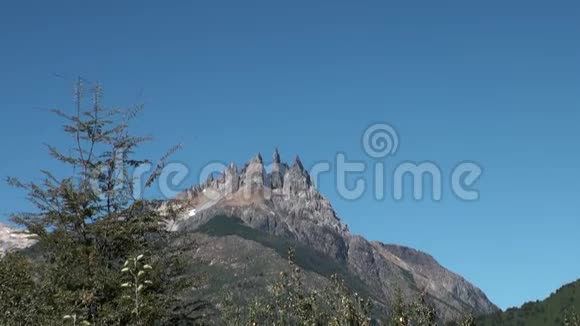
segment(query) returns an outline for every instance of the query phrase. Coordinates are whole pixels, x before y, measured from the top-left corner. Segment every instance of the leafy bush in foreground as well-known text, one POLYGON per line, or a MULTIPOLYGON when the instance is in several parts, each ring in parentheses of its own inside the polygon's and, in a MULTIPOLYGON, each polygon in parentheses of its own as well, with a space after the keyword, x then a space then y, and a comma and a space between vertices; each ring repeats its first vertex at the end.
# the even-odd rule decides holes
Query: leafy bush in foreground
POLYGON ((263 297, 255 298, 247 307, 240 307, 233 303, 231 297, 226 300, 224 311, 224 323, 228 325, 355 325, 368 326, 371 322, 371 304, 369 300, 359 297, 357 293, 352 293, 336 275, 331 278, 331 285, 321 293, 304 290, 302 272, 295 262, 294 251, 290 248, 288 256, 288 270, 280 272, 278 281, 272 285, 268 294, 263 297))

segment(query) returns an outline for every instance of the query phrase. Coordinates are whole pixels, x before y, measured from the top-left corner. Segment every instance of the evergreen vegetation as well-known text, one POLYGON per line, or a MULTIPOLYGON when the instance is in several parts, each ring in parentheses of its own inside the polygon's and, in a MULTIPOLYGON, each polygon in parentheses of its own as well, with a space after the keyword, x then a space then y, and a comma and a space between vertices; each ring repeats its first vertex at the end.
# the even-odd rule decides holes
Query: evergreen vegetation
POLYGON ((478 325, 501 326, 517 326, 521 325, 530 326, 558 326, 562 325, 571 326, 580 326, 580 318, 577 316, 580 311, 580 280, 564 286, 558 290, 545 300, 532 302, 527 303, 518 308, 512 308, 502 312, 489 316, 482 317, 478 321, 478 325))

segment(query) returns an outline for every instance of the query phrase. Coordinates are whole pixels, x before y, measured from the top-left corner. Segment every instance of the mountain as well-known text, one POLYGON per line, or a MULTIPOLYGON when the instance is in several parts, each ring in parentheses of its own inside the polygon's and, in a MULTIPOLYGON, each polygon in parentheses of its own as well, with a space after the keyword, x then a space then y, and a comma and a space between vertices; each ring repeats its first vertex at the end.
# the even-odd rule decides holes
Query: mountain
POLYGON ((564 324, 566 313, 580 313, 580 279, 561 288, 542 301, 528 302, 518 308, 511 308, 503 312, 498 312, 489 316, 481 317, 477 324, 484 326, 512 326, 522 325, 529 326, 559 326, 564 324))
POLYGON ((34 243, 34 241, 30 239, 28 235, 17 230, 0 223, 0 257, 4 255, 7 251, 22 249, 28 247, 34 243))
POLYGON ((305 271, 311 286, 316 287, 327 283, 331 274, 339 274, 352 288, 371 297, 379 308, 385 311, 394 298, 398 288, 407 296, 424 295, 435 308, 439 317, 444 321, 454 320, 470 313, 476 315, 489 314, 498 311, 482 291, 460 276, 446 269, 428 254, 406 247, 367 240, 360 236, 352 234, 336 213, 329 201, 316 190, 308 173, 298 157, 290 165, 282 162, 277 150, 267 172, 262 158, 259 154, 239 169, 233 163, 219 176, 210 175, 206 181, 185 191, 176 198, 162 204, 159 210, 178 209, 181 217, 168 228, 177 232, 179 241, 193 238, 198 247, 187 254, 191 257, 205 262, 214 286, 204 292, 217 296, 217 292, 226 289, 243 288, 245 292, 257 290, 279 271, 285 260, 285 253, 289 245, 296 248, 298 263, 305 271))

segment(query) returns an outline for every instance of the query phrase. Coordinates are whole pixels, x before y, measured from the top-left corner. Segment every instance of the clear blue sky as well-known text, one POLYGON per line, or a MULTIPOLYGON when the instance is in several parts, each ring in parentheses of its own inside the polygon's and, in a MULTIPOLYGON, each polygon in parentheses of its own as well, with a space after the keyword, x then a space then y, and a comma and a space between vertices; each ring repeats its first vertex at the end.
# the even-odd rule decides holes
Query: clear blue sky
MULTIPOLYGON (((374 240, 407 245, 424 250, 484 290, 502 308, 545 297, 562 284, 580 278, 580 153, 580 4, 576 1, 419 1, 367 1, 365 6, 352 1, 187 1, 166 3, 155 1, 4 1, 0 10, 0 148, 3 154, 1 175, 36 179, 40 168, 60 168, 48 160, 42 143, 53 143, 65 149, 70 145, 59 131, 58 121, 46 111, 53 106, 72 110, 72 82, 77 75, 104 83, 108 105, 127 105, 141 100, 147 105, 136 131, 156 137, 145 153, 156 157, 173 144, 181 142, 185 148, 173 158, 189 165, 193 172, 212 160, 242 162, 261 151, 267 159, 276 145, 287 160, 300 153, 306 166, 344 151, 350 159, 367 159, 359 143, 363 129, 374 121, 386 121, 397 127, 401 140, 399 152, 388 162, 432 160, 447 170, 461 160, 474 160, 483 166, 484 173, 477 185, 482 197, 477 203, 464 203, 446 194, 441 202, 404 200, 376 202, 370 195, 354 202, 340 199, 330 177, 322 180, 321 188, 353 231, 374 240)), ((8 213, 29 208, 23 194, 2 184, 0 188, 0 220, 5 220, 8 213)))

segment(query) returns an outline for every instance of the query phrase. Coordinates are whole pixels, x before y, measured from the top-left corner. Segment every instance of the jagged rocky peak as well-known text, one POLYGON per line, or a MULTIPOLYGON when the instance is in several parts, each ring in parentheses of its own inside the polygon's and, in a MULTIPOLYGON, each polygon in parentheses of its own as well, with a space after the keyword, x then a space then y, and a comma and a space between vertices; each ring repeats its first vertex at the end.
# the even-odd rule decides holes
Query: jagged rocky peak
POLYGON ((238 173, 238 169, 236 164, 232 162, 226 170, 223 175, 224 175, 224 183, 223 188, 222 190, 227 193, 234 193, 238 191, 239 189, 240 178, 238 173))
POLYGON ((280 155, 277 147, 273 155, 273 159, 270 176, 270 185, 272 190, 283 189, 284 181, 284 175, 287 169, 286 165, 281 163, 280 155))
POLYGON ((196 214, 215 206, 228 206, 239 207, 259 204, 269 206, 272 212, 280 211, 313 219, 327 221, 342 232, 348 229, 339 220, 330 203, 315 188, 308 173, 298 155, 291 166, 283 162, 277 148, 272 157, 272 161, 269 165, 265 163, 260 153, 255 156, 240 169, 233 163, 228 166, 218 178, 211 176, 202 184, 191 188, 176 198, 180 200, 186 200, 183 206, 189 211, 195 210, 196 214))
POLYGON ((284 179, 284 186, 283 184, 284 194, 285 194, 291 197, 303 197, 310 198, 313 193, 311 192, 312 186, 310 176, 304 167, 299 157, 297 155, 293 164, 289 171, 285 174, 284 179))
POLYGON ((263 162, 262 156, 258 153, 255 157, 251 159, 249 163, 246 165, 245 172, 244 186, 250 189, 247 190, 253 191, 257 191, 261 190, 264 186, 268 186, 265 182, 266 178, 266 174, 263 162))
POLYGON ((293 168, 295 167, 297 169, 301 171, 303 171, 305 170, 303 165, 301 161, 299 156, 297 155, 295 158, 293 166, 293 168))
POLYGON ((263 164, 263 159, 260 153, 258 153, 255 157, 251 159, 250 164, 263 164))
POLYGON ((278 148, 276 148, 274 153, 273 156, 273 164, 280 164, 281 162, 280 154, 279 153, 278 148))
POLYGON ((231 163, 223 172, 220 176, 209 175, 205 181, 199 185, 194 186, 178 196, 178 199, 182 199, 196 197, 208 190, 217 191, 221 196, 225 197, 236 193, 243 189, 245 192, 256 193, 261 193, 267 196, 276 195, 293 197, 297 196, 302 197, 310 197, 315 190, 311 181, 310 176, 297 155, 291 167, 282 161, 278 149, 276 149, 272 157, 272 161, 269 166, 265 164, 261 154, 258 154, 246 163, 242 169, 239 169, 235 163, 231 163), (269 167, 270 172, 266 172, 266 167, 269 167))

